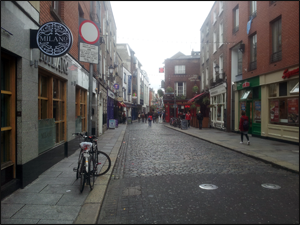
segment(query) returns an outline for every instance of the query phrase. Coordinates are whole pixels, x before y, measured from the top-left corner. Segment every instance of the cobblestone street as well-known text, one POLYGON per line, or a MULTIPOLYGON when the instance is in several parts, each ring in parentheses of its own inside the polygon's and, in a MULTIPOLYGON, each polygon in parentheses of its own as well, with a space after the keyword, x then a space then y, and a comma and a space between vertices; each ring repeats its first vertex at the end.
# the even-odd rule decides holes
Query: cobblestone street
POLYGON ((259 160, 238 153, 225 148, 167 128, 163 124, 156 123, 149 127, 144 123, 134 123, 127 126, 123 142, 118 157, 106 194, 98 220, 98 224, 123 223, 153 223, 231 223, 235 224, 242 223, 299 223, 299 178, 297 174, 281 169, 272 166, 259 160), (278 184, 281 188, 276 190, 268 189, 261 187, 265 183, 278 184), (198 186, 202 184, 215 184, 218 188, 214 190, 205 190, 198 186))

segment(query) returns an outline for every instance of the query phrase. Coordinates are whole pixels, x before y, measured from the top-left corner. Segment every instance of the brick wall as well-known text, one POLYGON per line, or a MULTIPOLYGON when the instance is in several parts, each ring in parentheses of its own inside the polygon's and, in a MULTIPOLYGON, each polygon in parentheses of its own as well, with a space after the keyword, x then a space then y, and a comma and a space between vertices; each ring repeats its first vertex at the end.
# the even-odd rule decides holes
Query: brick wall
POLYGON ((199 88, 201 82, 199 81, 194 82, 189 80, 193 75, 197 75, 197 78, 200 74, 199 72, 200 64, 200 60, 199 58, 197 59, 167 59, 165 62, 165 88, 169 87, 169 86, 173 88, 174 90, 174 83, 177 82, 186 82, 186 89, 187 99, 194 97, 194 93, 192 93, 192 87, 196 84, 199 88), (186 69, 186 74, 184 75, 175 75, 175 65, 185 65, 186 69))

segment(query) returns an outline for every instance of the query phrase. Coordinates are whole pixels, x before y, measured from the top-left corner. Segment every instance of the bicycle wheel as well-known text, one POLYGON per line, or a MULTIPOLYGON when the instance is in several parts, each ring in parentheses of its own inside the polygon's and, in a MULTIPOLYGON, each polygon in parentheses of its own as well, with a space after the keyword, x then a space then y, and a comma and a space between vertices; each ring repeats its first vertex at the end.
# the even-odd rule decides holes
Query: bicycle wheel
POLYGON ((111 166, 111 161, 108 155, 104 152, 97 150, 97 157, 95 167, 95 176, 100 176, 108 172, 111 166), (100 166, 102 163, 103 167, 100 166))
POLYGON ((85 159, 86 158, 82 157, 82 164, 80 172, 80 191, 82 194, 82 190, 83 191, 86 179, 86 175, 84 163, 85 163, 85 159))
POLYGON ((83 156, 80 152, 79 160, 78 161, 78 165, 76 173, 76 181, 80 176, 80 175, 82 168, 81 170, 83 163, 83 159, 82 161, 83 156))
POLYGON ((90 156, 89 162, 88 173, 88 177, 90 188, 90 190, 93 190, 94 186, 95 178, 94 167, 95 165, 93 156, 90 156))

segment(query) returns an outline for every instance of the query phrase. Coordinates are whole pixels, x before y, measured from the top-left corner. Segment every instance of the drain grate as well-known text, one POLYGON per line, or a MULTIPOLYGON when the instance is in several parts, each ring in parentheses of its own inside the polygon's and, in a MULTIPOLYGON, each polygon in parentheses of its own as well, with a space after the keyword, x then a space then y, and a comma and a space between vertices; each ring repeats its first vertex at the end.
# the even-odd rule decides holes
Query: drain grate
POLYGON ((200 188, 208 190, 214 190, 218 188, 216 185, 210 184, 203 184, 199 185, 200 188))
POLYGON ((266 183, 261 185, 261 186, 265 188, 272 189, 280 189, 281 187, 280 186, 275 184, 266 183))

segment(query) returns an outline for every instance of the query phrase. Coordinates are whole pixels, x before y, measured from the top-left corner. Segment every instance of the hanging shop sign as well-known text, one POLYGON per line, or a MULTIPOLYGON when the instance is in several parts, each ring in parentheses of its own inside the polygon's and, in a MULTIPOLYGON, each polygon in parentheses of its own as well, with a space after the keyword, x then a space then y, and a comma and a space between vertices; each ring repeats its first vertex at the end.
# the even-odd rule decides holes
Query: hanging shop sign
POLYGON ((79 33, 78 37, 79 43, 79 61, 91 63, 96 64, 98 64, 98 54, 100 42, 100 33, 99 24, 93 21, 84 19, 83 18, 79 18, 79 33))
POLYGON ((248 87, 250 87, 250 82, 246 82, 248 81, 244 82, 242 86, 243 88, 248 87))
POLYGON ((288 71, 288 69, 284 70, 282 78, 284 78, 282 79, 288 78, 292 76, 299 75, 299 68, 295 69, 291 71, 288 71))
POLYGON ((115 94, 111 91, 108 89, 107 91, 109 92, 107 93, 110 98, 115 98, 115 94))
MULTIPOLYGON (((48 22, 44 24, 37 30, 36 35, 36 42, 37 46, 40 50, 44 54, 51 57, 59 57, 64 55, 68 53, 72 46, 73 42, 73 36, 69 28, 65 25, 61 23, 55 22, 48 22)), ((33 29, 33 33, 31 33, 31 40, 33 37, 35 32, 33 29)))
POLYGON ((113 85, 116 90, 120 89, 119 88, 119 83, 118 85, 117 83, 113 85))

